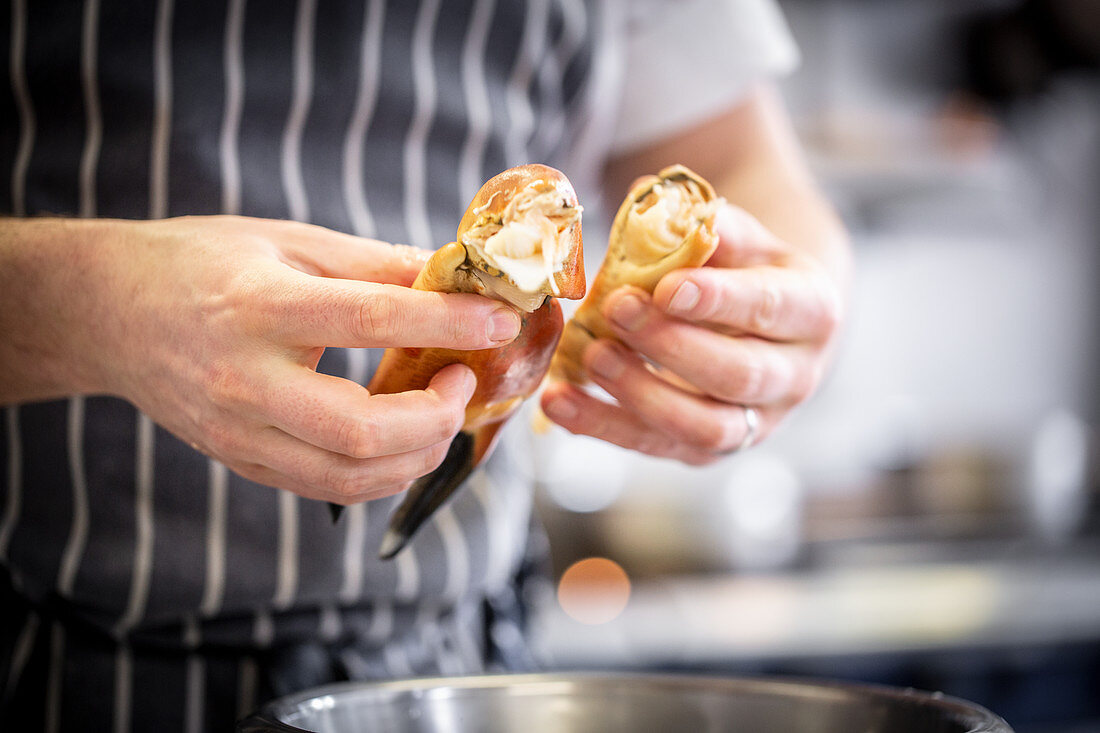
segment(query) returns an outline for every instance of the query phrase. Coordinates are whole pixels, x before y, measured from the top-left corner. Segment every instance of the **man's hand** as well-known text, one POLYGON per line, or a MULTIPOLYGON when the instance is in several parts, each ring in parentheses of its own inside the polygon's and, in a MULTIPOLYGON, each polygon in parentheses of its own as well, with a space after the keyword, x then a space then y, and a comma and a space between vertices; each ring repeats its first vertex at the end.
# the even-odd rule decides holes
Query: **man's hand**
POLYGON ((325 347, 439 347, 476 350, 506 343, 518 334, 519 318, 510 308, 480 296, 430 293, 408 288, 428 255, 412 248, 357 238, 298 223, 227 217, 197 217, 150 222, 37 220, 12 224, 0 245, 0 254, 13 266, 3 284, 17 289, 26 281, 34 295, 21 318, 0 319, 17 347, 0 349, 0 365, 41 364, 41 375, 13 380, 4 401, 35 399, 72 393, 106 393, 124 397, 172 433, 246 477, 308 497, 346 504, 392 494, 441 463, 476 385, 471 370, 458 364, 441 370, 424 391, 372 396, 360 385, 314 371, 325 347))
POLYGON ((761 417, 757 441, 767 435, 790 410, 811 394, 820 380, 840 321, 842 295, 834 277, 817 259, 780 240, 744 211, 728 205, 720 212, 716 226, 721 242, 706 267, 673 271, 663 278, 652 295, 624 286, 607 300, 604 311, 622 344, 606 339, 593 342, 584 353, 584 364, 592 379, 618 402, 609 404, 563 382, 546 389, 541 402, 546 414, 571 432, 593 436, 656 456, 672 457, 694 464, 706 464, 742 445, 747 433, 745 406, 752 406, 761 417))

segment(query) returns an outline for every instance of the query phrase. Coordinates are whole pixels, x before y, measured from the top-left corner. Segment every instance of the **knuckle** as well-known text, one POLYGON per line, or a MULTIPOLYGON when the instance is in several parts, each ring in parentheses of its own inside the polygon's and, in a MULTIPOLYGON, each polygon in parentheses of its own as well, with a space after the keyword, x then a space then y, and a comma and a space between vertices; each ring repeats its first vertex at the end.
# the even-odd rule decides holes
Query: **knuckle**
POLYGON ((214 420, 210 420, 203 427, 203 431, 205 438, 205 443, 216 453, 220 455, 227 455, 235 452, 232 438, 230 432, 226 426, 219 421, 214 420))
POLYGON ((246 403, 247 385, 245 378, 234 366, 223 361, 217 361, 208 366, 202 378, 203 388, 209 399, 216 407, 224 409, 233 409, 246 403))
POLYGON ((753 358, 744 358, 732 371, 729 379, 718 385, 714 392, 715 397, 725 402, 736 403, 751 401, 763 393, 767 378, 767 372, 762 363, 753 358))
POLYGON ((725 423, 732 422, 732 418, 725 420, 706 420, 698 425, 692 435, 692 442, 695 447, 707 452, 714 452, 726 449, 727 436, 732 432, 725 423))
POLYGON ((456 435, 463 427, 465 420, 465 407, 460 405, 449 411, 442 422, 445 438, 450 438, 456 435))
POLYGON ((349 472, 337 464, 329 464, 322 473, 322 483, 325 488, 340 497, 353 497, 359 493, 359 483, 353 473, 349 472))
POLYGON ((419 471, 418 476, 423 475, 436 469, 442 464, 447 454, 449 446, 447 442, 442 442, 423 451, 424 455, 422 465, 418 467, 419 471))
POLYGON ((749 325, 751 330, 758 332, 766 332, 774 328, 779 319, 782 308, 782 295, 778 286, 769 278, 761 276, 759 280, 758 296, 749 312, 749 325))
POLYGON ((337 427, 337 446, 339 451, 351 457, 363 459, 371 457, 375 454, 377 448, 376 431, 369 423, 361 419, 353 418, 342 418, 337 427))
POLYGON ((821 290, 820 301, 820 322, 824 339, 829 340, 839 331, 843 317, 843 311, 840 293, 835 288, 823 286, 821 290))
POLYGON ((358 306, 355 318, 355 324, 360 334, 368 338, 387 340, 397 331, 395 322, 398 317, 399 311, 391 299, 381 294, 373 294, 363 299, 358 306))

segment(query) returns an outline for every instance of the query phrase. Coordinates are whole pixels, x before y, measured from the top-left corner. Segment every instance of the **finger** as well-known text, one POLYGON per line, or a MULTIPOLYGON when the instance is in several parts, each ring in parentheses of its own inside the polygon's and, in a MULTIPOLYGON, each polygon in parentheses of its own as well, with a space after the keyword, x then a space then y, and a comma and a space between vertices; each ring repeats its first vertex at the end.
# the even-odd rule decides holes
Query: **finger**
POLYGON ((620 405, 651 427, 706 453, 722 453, 735 449, 743 443, 748 433, 744 407, 717 401, 698 394, 689 393, 654 374, 637 355, 630 352, 623 346, 607 340, 600 340, 589 346, 584 355, 585 365, 594 382, 616 399, 620 405))
POLYGON ((463 365, 455 364, 444 368, 434 376, 426 389, 390 394, 371 395, 365 388, 351 381, 293 366, 286 367, 272 380, 269 393, 259 395, 259 404, 268 407, 262 417, 285 433, 325 450, 359 459, 403 453, 450 441, 462 426, 466 406, 476 387, 476 380, 471 370, 463 365))
POLYGON ((762 266, 741 269, 705 268, 678 270, 667 274, 654 289, 653 302, 657 308, 683 319, 722 326, 773 340, 824 343, 834 335, 840 319, 840 299, 835 287, 824 275, 784 267, 762 266))
POLYGON ((520 328, 520 317, 511 307, 480 295, 427 292, 394 285, 317 277, 296 273, 290 277, 279 278, 277 285, 264 285, 258 294, 258 305, 263 308, 262 327, 282 337, 285 341, 302 347, 325 346, 354 347, 434 347, 466 350, 496 347, 515 338, 520 328))
POLYGON ((791 251, 790 246, 774 235, 753 216, 741 208, 725 203, 718 209, 715 219, 715 230, 719 238, 718 246, 706 264, 716 267, 741 267, 773 263, 788 255, 791 251))
POLYGON ((597 438, 616 445, 657 457, 678 459, 696 465, 701 465, 714 460, 715 456, 686 445, 665 433, 651 427, 622 407, 602 401, 565 382, 558 382, 547 386, 541 398, 541 407, 548 417, 572 433, 597 438))
POLYGON ((271 228, 268 235, 277 239, 280 245, 280 252, 288 262, 304 272, 327 277, 376 282, 410 286, 432 252, 407 245, 390 243, 351 235, 314 225, 288 221, 266 220, 271 228))
POLYGON ((341 504, 357 503, 390 495, 400 490, 416 478, 433 470, 441 464, 449 447, 448 441, 427 448, 400 454, 368 459, 356 459, 326 451, 303 442, 271 426, 258 434, 250 434, 248 445, 237 447, 249 457, 230 467, 248 478, 310 498, 341 504))
POLYGON ((707 395, 728 403, 761 405, 802 401, 816 381, 807 346, 775 343, 752 337, 732 337, 667 315, 654 307, 647 294, 637 290, 624 288, 612 294, 604 308, 613 331, 618 338, 648 359, 670 370, 707 395))

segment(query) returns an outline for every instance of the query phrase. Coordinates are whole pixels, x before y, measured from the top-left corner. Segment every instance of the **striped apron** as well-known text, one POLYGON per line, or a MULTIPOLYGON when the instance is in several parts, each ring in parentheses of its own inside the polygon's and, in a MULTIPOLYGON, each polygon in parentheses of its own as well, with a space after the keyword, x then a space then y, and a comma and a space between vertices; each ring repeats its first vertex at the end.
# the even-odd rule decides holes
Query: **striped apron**
MULTIPOLYGON (((11 82, 0 94, 0 214, 147 218, 224 213, 301 220, 360 235, 432 248, 450 240, 464 207, 483 180, 511 165, 536 160, 556 165, 583 184, 596 162, 584 144, 600 100, 614 93, 614 54, 593 53, 598 43, 612 43, 613 3, 584 0, 205 0, 8 1, 0 17, 0 77, 11 82)), ((522 666, 515 583, 529 538, 531 475, 521 454, 522 431, 512 431, 495 457, 393 563, 373 558, 396 497, 352 507, 335 527, 324 504, 248 482, 194 450, 119 399, 89 396, 0 408, 0 728, 7 730, 223 730, 262 699, 333 680, 480 672, 494 664, 522 666)), ((318 369, 366 383, 378 358, 376 351, 329 349, 318 369)))

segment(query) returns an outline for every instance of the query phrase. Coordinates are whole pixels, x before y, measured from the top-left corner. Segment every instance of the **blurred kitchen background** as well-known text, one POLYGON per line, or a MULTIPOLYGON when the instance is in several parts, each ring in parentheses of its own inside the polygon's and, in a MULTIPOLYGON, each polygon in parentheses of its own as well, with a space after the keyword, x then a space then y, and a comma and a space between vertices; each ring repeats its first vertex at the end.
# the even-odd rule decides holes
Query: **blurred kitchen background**
POLYGON ((795 675, 858 680, 938 690, 978 702, 1003 715, 1020 733, 1100 732, 1100 373, 1098 358, 1100 247, 1100 1, 790 0, 782 4, 803 54, 801 69, 783 85, 819 178, 840 209, 854 237, 858 274, 842 349, 824 389, 764 446, 704 470, 644 459, 557 430, 537 438, 539 505, 554 558, 554 585, 536 589, 535 643, 549 667, 795 675))

